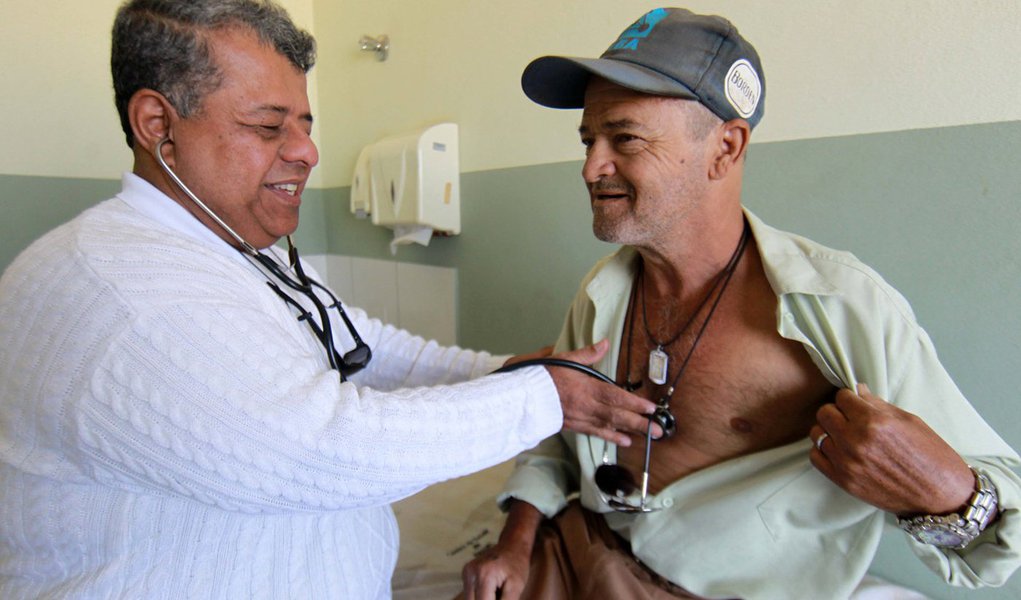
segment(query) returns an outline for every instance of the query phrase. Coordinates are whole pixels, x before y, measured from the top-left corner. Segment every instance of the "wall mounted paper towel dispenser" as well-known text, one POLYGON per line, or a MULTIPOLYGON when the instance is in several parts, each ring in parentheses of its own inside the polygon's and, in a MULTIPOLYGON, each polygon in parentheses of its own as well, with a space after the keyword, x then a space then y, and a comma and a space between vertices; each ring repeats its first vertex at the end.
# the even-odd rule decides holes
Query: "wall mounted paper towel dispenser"
POLYGON ((442 123, 411 133, 387 138, 365 147, 358 158, 351 187, 351 211, 361 218, 370 216, 373 224, 395 228, 428 228, 435 232, 450 235, 460 233, 458 125, 453 123, 442 123))

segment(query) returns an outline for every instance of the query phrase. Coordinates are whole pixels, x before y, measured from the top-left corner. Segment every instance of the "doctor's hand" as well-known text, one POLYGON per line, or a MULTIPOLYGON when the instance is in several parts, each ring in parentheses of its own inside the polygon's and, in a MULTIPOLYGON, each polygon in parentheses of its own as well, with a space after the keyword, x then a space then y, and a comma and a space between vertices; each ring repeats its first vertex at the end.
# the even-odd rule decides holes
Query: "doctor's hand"
POLYGON ((815 445, 811 450, 810 460, 817 469, 850 494, 885 511, 901 516, 953 513, 965 506, 975 489, 975 479, 966 462, 920 418, 889 403, 872 393, 865 384, 859 384, 857 393, 848 389, 838 390, 833 403, 822 406, 817 413, 817 423, 811 428, 810 437, 815 445))
POLYGON ((553 346, 546 346, 536 351, 531 353, 512 356, 505 361, 503 365, 505 367, 528 360, 543 358, 548 358, 552 356, 553 346))
MULTIPOLYGON (((632 445, 628 432, 644 437, 648 424, 648 417, 656 410, 656 405, 649 400, 627 392, 620 388, 573 369, 556 366, 546 366, 559 392, 564 415, 564 429, 599 437, 623 447, 632 445)), ((591 366, 601 359, 609 347, 607 339, 587 347, 553 356, 591 366)), ((653 436, 659 436, 662 432, 657 425, 653 425, 653 436)))

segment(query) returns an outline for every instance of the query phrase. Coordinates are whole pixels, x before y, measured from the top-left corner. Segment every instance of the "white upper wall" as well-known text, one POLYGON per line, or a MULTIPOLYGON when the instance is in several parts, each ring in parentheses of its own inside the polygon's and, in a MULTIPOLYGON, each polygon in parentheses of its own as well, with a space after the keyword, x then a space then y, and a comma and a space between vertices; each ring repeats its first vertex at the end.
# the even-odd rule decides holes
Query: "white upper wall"
MULTIPOLYGON (((519 89, 520 72, 531 59, 544 54, 597 56, 627 25, 646 10, 664 4, 645 0, 517 0, 505 2, 474 0, 282 0, 299 25, 316 33, 321 55, 309 83, 322 159, 311 184, 314 188, 348 185, 360 147, 380 138, 449 119, 460 124, 462 171, 474 171, 579 159, 582 151, 576 137, 579 112, 544 109, 530 103, 519 89), (383 33, 392 37, 391 59, 382 63, 356 48, 360 35, 383 33)), ((766 116, 753 137, 760 142, 1001 121, 1021 120, 1018 56, 1021 52, 1021 13, 1015 0, 902 0, 814 1, 694 0, 684 6, 729 17, 757 47, 763 59, 767 83, 766 116)), ((0 48, 7 84, 0 98, 0 121, 4 138, 0 159, 0 173, 112 179, 131 165, 113 106, 109 74, 109 30, 119 0, 5 2, 0 48)))
MULTIPOLYGON (((316 0, 317 24, 331 39, 320 39, 324 51, 318 74, 324 113, 324 152, 327 183, 347 186, 359 147, 376 139, 443 120, 460 123, 462 171, 470 171, 580 159, 582 155, 576 132, 580 113, 540 108, 527 100, 519 88, 520 74, 528 61, 545 54, 599 56, 634 19, 663 2, 643 0, 516 0, 510 3, 469 0, 316 0), (361 33, 391 35, 391 58, 383 64, 353 49, 361 33)), ((1017 58, 1021 53, 1021 13, 1015 0, 863 0, 763 1, 749 0, 695 0, 680 4, 695 11, 726 15, 757 48, 763 60, 767 86, 765 118, 754 134, 754 141, 772 141, 1021 119, 1021 90, 1017 58)))
MULTIPOLYGON (((0 149, 0 174, 86 178, 119 179, 122 172, 131 170, 132 155, 125 143, 114 103, 110 69, 110 35, 115 14, 123 0, 34 0, 26 2, 10 0, 3 3, 3 17, 0 29, 0 62, 5 82, 0 98, 0 131, 4 137, 0 149)), ((312 0, 278 0, 289 12, 296 23, 314 34, 312 0)), ((317 110, 314 76, 310 78, 310 98, 313 110, 317 110)), ((313 175, 312 186, 321 187, 321 173, 313 175)))

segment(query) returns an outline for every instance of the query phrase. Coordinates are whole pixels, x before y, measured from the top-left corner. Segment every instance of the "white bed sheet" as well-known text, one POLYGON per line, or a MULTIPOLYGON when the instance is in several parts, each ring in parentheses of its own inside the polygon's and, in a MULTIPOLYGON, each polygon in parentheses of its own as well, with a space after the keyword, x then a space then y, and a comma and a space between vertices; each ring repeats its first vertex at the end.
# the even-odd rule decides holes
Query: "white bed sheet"
MULTIPOLYGON (((493 500, 512 470, 513 460, 470 476, 442 483, 394 505, 394 509, 401 531, 401 547, 393 584, 394 600, 441 600, 453 598, 461 589, 460 570, 473 556, 497 541, 504 518, 493 500)), ((929 600, 926 596, 914 591, 867 575, 850 600, 929 600)))

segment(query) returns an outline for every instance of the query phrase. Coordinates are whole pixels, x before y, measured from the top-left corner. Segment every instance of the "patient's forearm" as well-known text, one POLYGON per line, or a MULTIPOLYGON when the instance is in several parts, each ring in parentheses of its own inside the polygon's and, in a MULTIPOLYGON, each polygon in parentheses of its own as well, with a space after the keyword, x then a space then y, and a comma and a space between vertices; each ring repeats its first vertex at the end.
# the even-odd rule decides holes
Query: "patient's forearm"
POLYGON ((544 517, 541 512, 529 503, 515 499, 511 501, 507 519, 499 539, 499 545, 523 554, 527 557, 531 555, 537 531, 544 517))

